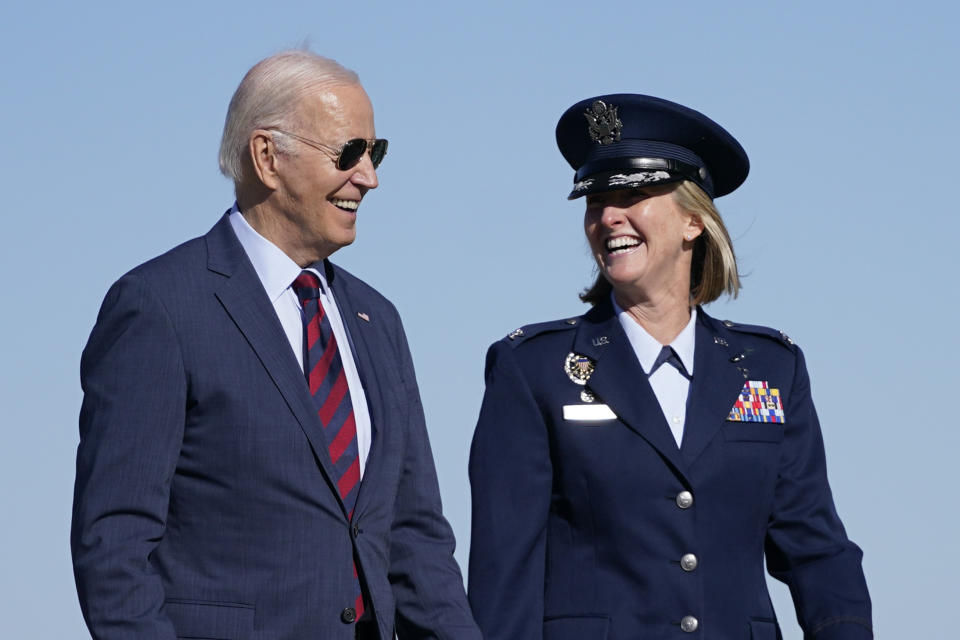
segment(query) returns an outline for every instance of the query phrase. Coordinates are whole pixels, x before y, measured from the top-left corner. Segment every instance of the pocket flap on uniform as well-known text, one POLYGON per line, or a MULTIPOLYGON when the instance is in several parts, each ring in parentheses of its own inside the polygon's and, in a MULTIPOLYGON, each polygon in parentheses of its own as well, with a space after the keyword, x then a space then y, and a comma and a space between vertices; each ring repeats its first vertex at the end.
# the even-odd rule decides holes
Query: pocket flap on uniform
POLYGON ((583 615, 579 616, 566 616, 545 618, 543 626, 543 640, 606 640, 608 633, 609 620, 606 616, 594 615, 583 615))
POLYGON ((778 628, 776 622, 768 620, 764 620, 750 619, 751 640, 779 640, 780 636, 778 632, 778 628))
POLYGON ((783 440, 784 432, 784 428, 783 424, 769 423, 737 422, 727 421, 723 426, 722 430, 725 440, 730 441, 771 442, 779 442, 783 440))
POLYGON ((253 632, 254 615, 255 611, 252 605, 236 603, 173 599, 168 599, 164 606, 164 611, 173 622, 178 638, 185 638, 211 640, 241 640, 248 637, 253 632))

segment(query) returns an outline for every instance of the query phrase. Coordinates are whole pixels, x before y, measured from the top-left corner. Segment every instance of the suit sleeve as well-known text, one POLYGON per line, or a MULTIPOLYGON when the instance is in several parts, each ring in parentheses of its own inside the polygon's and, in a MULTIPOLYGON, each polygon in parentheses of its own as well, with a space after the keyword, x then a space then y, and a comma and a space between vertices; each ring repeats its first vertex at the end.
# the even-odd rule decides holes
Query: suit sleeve
POLYGON ((395 323, 399 331, 395 341, 399 346, 398 360, 405 375, 405 389, 409 411, 409 428, 397 495, 395 512, 390 534, 390 557, 389 578, 396 602, 396 632, 399 640, 482 640, 467 603, 462 575, 453 555, 455 548, 454 533, 443 515, 438 482, 410 351, 398 316, 395 323))
POLYGON ((472 491, 472 530, 469 573, 469 599, 478 623, 487 640, 539 640, 543 632, 546 549, 546 533, 552 487, 552 468, 546 424, 526 381, 518 366, 511 346, 501 342, 493 345, 488 352, 486 364, 486 389, 472 444, 469 468, 472 491))
POLYGON ((810 383, 802 352, 798 351, 795 375, 785 414, 785 439, 775 491, 773 516, 769 524, 766 543, 766 557, 770 574, 790 587, 798 619, 806 637, 818 640, 866 640, 872 637, 871 604, 861 565, 862 551, 847 537, 834 505, 827 477, 822 435, 810 391, 810 383))
POLYGON ((162 613, 164 593, 160 579, 152 569, 148 558, 164 535, 170 486, 183 435, 186 387, 184 369, 175 332, 162 305, 140 278, 128 274, 113 286, 106 297, 81 360, 81 382, 84 394, 80 417, 80 443, 78 448, 71 537, 71 546, 76 583, 83 615, 94 639, 174 639, 176 635, 171 621, 162 613))

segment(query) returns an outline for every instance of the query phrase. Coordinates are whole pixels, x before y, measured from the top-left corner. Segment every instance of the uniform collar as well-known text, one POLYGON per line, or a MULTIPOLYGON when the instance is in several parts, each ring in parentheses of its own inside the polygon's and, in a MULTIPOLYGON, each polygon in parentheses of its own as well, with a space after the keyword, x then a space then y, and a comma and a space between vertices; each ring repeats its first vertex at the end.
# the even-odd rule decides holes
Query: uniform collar
MULTIPOLYGON (((620 308, 611 293, 611 299, 614 311, 644 371, 648 376, 663 346, 655 339, 627 312, 620 308)), ((696 308, 691 308, 690 318, 687 324, 677 337, 668 345, 675 351, 689 374, 693 376, 694 370, 695 332, 697 313, 696 308)))

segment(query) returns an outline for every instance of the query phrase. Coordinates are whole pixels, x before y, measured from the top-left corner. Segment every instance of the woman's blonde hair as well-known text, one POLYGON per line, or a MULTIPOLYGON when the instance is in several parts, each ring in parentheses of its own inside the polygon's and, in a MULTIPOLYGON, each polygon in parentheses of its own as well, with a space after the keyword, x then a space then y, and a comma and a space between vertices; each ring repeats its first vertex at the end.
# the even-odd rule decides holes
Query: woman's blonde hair
MULTIPOLYGON (((691 267, 690 291, 692 305, 706 304, 715 300, 725 293, 734 298, 738 295, 741 286, 732 242, 719 212, 707 194, 693 182, 687 180, 678 183, 671 193, 681 207, 701 220, 704 230, 695 242, 691 267)), ((593 285, 580 294, 580 299, 584 302, 595 305, 609 298, 612 288, 610 284, 602 274, 598 273, 593 285)))

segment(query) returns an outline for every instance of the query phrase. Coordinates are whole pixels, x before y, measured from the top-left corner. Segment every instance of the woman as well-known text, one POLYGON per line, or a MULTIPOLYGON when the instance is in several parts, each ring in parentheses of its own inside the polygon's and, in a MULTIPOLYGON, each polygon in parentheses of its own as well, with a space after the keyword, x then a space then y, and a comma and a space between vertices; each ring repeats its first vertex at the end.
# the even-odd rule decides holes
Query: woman
POLYGON ((712 319, 699 306, 740 288, 732 244, 712 200, 736 189, 748 175, 747 154, 730 134, 702 114, 671 102, 647 96, 622 94, 587 99, 571 107, 558 121, 557 145, 576 172, 571 198, 586 197, 584 231, 600 271, 596 283, 581 298, 594 306, 584 316, 522 327, 491 347, 486 362, 486 391, 471 451, 473 525, 469 580, 471 603, 486 640, 629 640, 697 637, 713 640, 771 640, 781 636, 766 588, 763 561, 772 575, 790 586, 805 636, 822 640, 872 638, 870 603, 861 567, 861 552, 847 537, 830 498, 821 435, 801 350, 780 331, 712 319))

